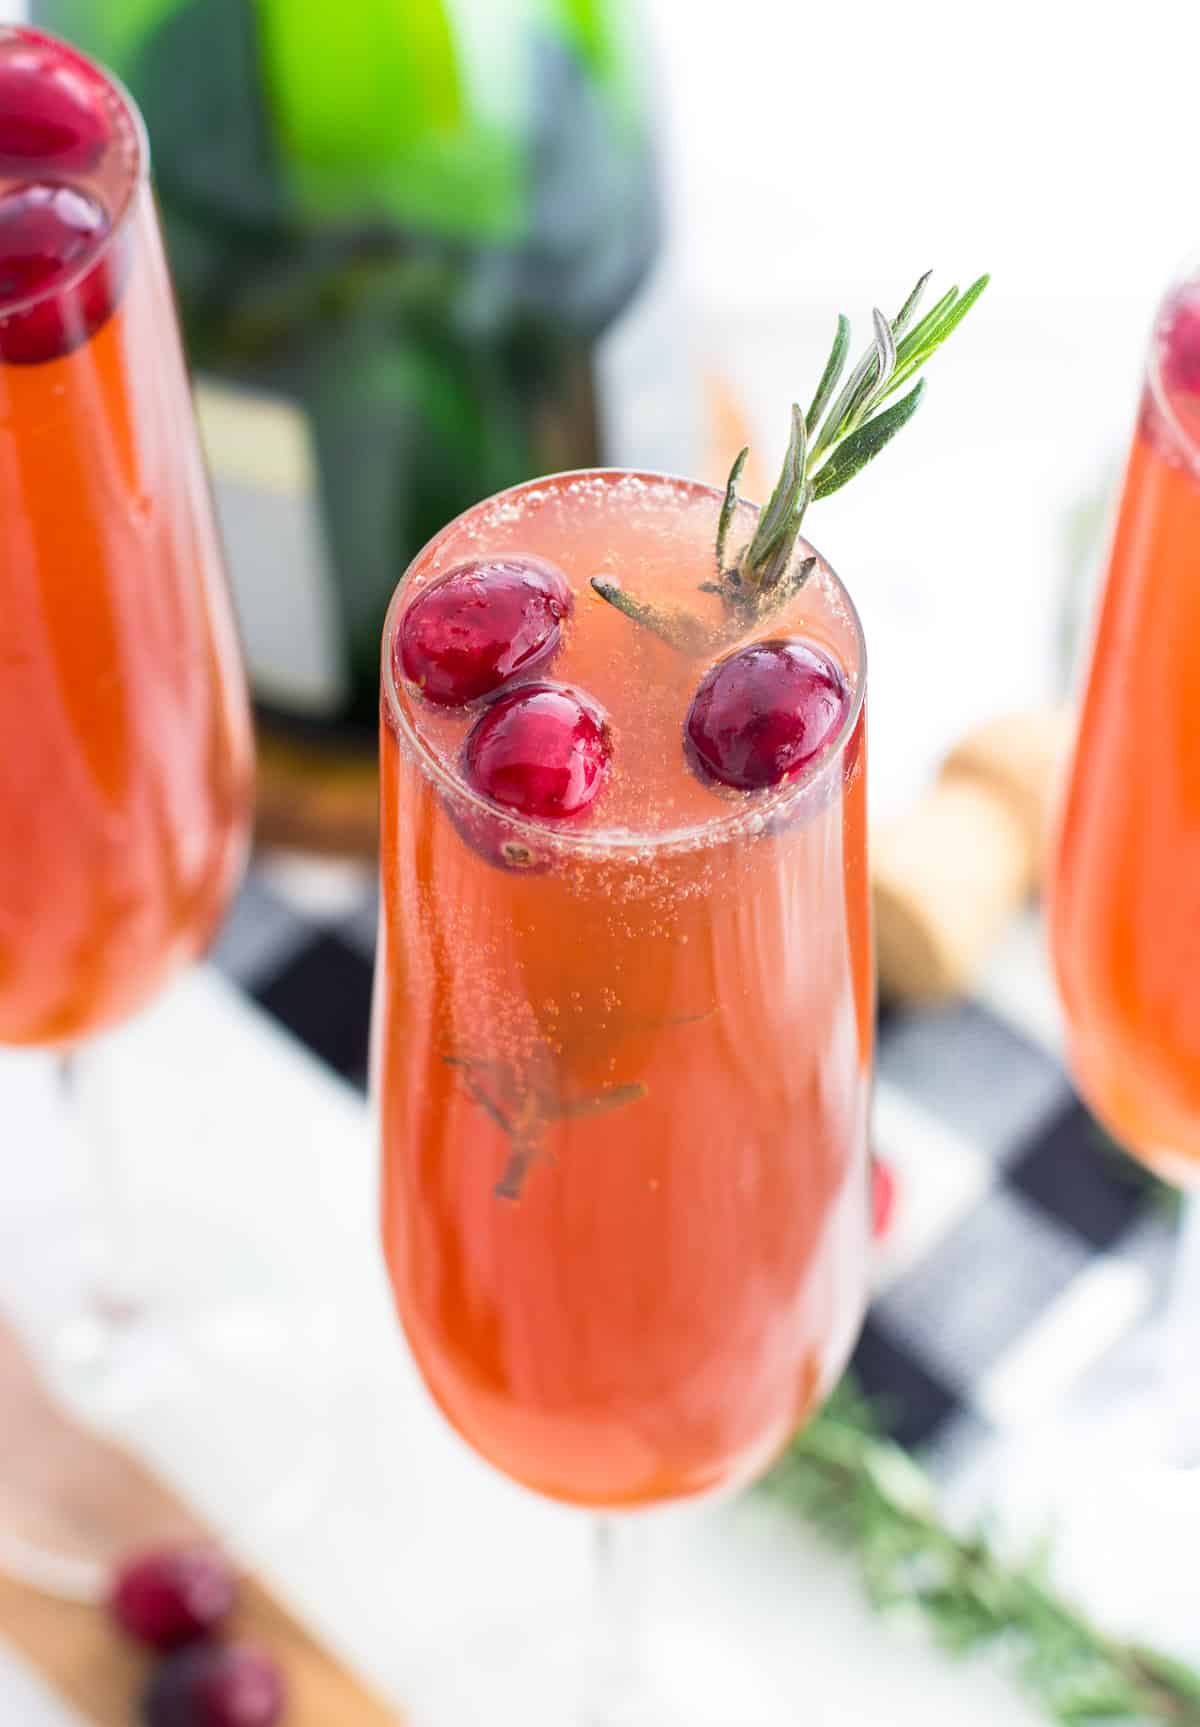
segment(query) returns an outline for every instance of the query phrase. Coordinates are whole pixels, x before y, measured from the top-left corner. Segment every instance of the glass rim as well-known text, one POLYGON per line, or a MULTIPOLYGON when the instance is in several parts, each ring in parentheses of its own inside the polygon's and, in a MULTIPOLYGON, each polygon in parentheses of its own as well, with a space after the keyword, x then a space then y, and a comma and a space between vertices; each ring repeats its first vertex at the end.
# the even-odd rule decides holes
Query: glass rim
MULTIPOLYGON (((107 232, 68 269, 22 297, 0 305, 0 324, 25 315, 48 300, 72 291, 110 255, 134 218, 141 193, 150 181, 150 148, 148 134, 139 106, 121 79, 109 68, 77 48, 74 44, 52 33, 21 22, 0 22, 0 44, 13 37, 36 44, 47 45, 84 64, 107 85, 123 108, 132 126, 136 149, 135 171, 129 175, 120 204, 109 213, 110 223, 107 232)), ((75 190, 72 179, 59 176, 54 180, 58 189, 75 190)))
POLYGON ((1165 424, 1187 464, 1200 473, 1200 431, 1185 426, 1175 407, 1163 377, 1163 344, 1161 338, 1164 315, 1170 303, 1180 290, 1190 283, 1200 284, 1200 253, 1191 252, 1173 270, 1157 302, 1145 362, 1145 383, 1153 401, 1154 408, 1165 424))
MULTIPOLYGON (((462 777, 428 746, 410 720, 399 694, 389 646, 411 573, 460 525, 487 504, 513 498, 551 482, 580 479, 628 479, 688 488, 692 494, 707 494, 720 507, 725 490, 678 475, 640 468, 596 467, 554 472, 505 488, 459 513, 417 551, 396 586, 385 616, 381 647, 381 703, 395 734, 435 785, 480 817, 502 822, 506 831, 556 855, 606 856, 689 851, 706 844, 759 835, 771 818, 785 813, 828 778, 841 763, 859 724, 867 687, 867 646, 859 612, 842 579, 814 545, 801 537, 796 550, 814 554, 845 611, 855 649, 856 665, 845 669, 852 680, 851 701, 834 736, 813 764, 797 777, 763 794, 742 793, 736 806, 729 803, 703 822, 647 833, 602 828, 573 829, 568 822, 557 827, 522 816, 498 806, 466 784, 462 777)), ((738 505, 758 516, 762 506, 740 499, 738 505)))

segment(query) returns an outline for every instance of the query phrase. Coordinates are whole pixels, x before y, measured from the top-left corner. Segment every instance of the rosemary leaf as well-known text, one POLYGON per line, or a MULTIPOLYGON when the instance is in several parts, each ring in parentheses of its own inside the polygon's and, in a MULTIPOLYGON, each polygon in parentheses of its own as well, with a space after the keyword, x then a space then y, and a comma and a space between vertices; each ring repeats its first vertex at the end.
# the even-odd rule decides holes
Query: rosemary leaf
POLYGON ((842 374, 848 353, 851 333, 850 320, 843 314, 839 314, 836 334, 830 354, 806 418, 806 427, 809 437, 813 436, 842 374))
POLYGON ((760 585, 761 572, 791 527, 794 533, 806 502, 807 433, 805 419, 797 404, 793 404, 790 438, 779 480, 764 511, 743 560, 743 576, 752 585, 760 585))
POLYGON ((626 592, 616 582, 595 576, 591 581, 592 590, 603 600, 677 650, 687 654, 699 655, 711 646, 710 635, 700 620, 682 611, 663 609, 626 592))
POLYGON ((875 349, 877 360, 876 376, 851 424, 847 426, 847 432, 863 420, 874 405, 886 395, 896 367, 896 346, 890 324, 879 309, 875 308, 872 313, 875 333, 875 349))
POLYGON ((609 1112, 641 1099, 647 1094, 645 1083, 633 1082, 615 1086, 590 1096, 552 1102, 547 1105, 547 1113, 551 1118, 556 1114, 563 1119, 584 1118, 609 1112))
POLYGON ((718 577, 723 574, 725 567, 725 558, 728 535, 738 502, 738 484, 749 453, 749 446, 745 446, 738 454, 730 471, 719 519, 715 549, 715 554, 718 577))
POLYGON ((990 275, 985 273, 976 280, 953 304, 939 322, 937 327, 936 344, 930 343, 939 347, 962 321, 989 284, 990 275))
POLYGON ((932 275, 932 271, 927 271, 918 280, 892 323, 892 333, 898 339, 907 328, 915 312, 917 306, 932 275))
POLYGON ((854 368, 833 405, 826 415, 814 443, 811 454, 814 461, 843 434, 861 405, 874 380, 878 363, 878 356, 874 342, 854 368))
POLYGON ((834 450, 812 478, 812 497, 818 499, 831 495, 847 483, 879 454, 915 413, 925 389, 925 380, 918 381, 908 395, 864 422, 834 450))
POLYGON ((985 289, 990 278, 986 275, 977 280, 965 293, 939 312, 935 321, 918 346, 907 355, 901 354, 897 368, 885 396, 893 396, 920 369, 960 323, 985 289))
POLYGON ((772 588, 773 601, 780 606, 785 604, 799 592, 808 581, 817 565, 819 559, 814 555, 810 555, 793 564, 789 558, 795 546, 788 546, 789 557, 772 588))
POLYGON ((801 494, 793 512, 766 561, 758 571, 756 586, 758 594, 771 593, 774 604, 781 603, 785 593, 795 592, 809 573, 815 560, 805 560, 809 567, 798 584, 789 580, 781 586, 791 561, 799 531, 800 522, 809 498, 807 490, 801 494))
POLYGON ((907 331, 898 345, 898 359, 903 364, 914 354, 925 347, 931 333, 958 297, 958 287, 952 287, 928 310, 917 324, 907 331))

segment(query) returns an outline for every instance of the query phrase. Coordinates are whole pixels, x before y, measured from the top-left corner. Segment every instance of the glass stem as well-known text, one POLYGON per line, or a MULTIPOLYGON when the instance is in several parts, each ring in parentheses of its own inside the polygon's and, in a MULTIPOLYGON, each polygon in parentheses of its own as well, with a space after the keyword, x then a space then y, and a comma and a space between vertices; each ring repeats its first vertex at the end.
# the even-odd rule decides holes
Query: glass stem
POLYGON ((644 1604, 646 1531, 642 1518, 635 1516, 598 1516, 593 1527, 594 1583, 591 1665, 584 1721, 587 1727, 621 1727, 631 1721, 642 1689, 644 1673, 644 1604))
POLYGON ((1163 1370, 1169 1403, 1171 1431, 1168 1437, 1173 1462, 1189 1469, 1200 1469, 1200 1370, 1197 1341, 1200 1336, 1200 1194, 1185 1194, 1165 1321, 1163 1370))
POLYGON ((90 1082, 82 1053, 71 1050, 60 1057, 59 1072, 70 1132, 78 1149, 79 1183, 84 1210, 85 1290, 84 1310, 70 1330, 70 1351, 78 1358, 84 1357, 103 1367, 118 1337, 138 1320, 143 1307, 133 1246, 129 1238, 129 1209, 123 1192, 114 1124, 108 1102, 90 1082))

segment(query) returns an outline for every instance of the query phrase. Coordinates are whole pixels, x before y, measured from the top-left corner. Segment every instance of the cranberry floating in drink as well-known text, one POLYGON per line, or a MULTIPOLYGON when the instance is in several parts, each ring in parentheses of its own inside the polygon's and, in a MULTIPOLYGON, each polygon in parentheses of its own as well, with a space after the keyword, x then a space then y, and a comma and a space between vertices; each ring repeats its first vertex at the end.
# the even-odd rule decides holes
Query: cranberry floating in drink
POLYGON ((827 653, 801 640, 772 640, 750 644, 716 664, 704 677, 688 711, 685 734, 687 755, 702 777, 736 789, 757 790, 778 785, 801 773, 816 760, 837 732, 850 702, 845 677, 827 653))
POLYGON ((120 126, 119 106, 109 85, 94 67, 64 44, 27 30, 19 39, 8 39, 0 67, 0 175, 20 175, 47 170, 63 177, 87 175, 97 168, 112 138, 114 123, 120 126))
POLYGON ((463 564, 424 588, 406 611, 396 635, 396 668, 398 676, 411 682, 428 700, 449 707, 465 706, 495 691, 519 675, 527 676, 545 667, 560 646, 562 626, 573 606, 567 579, 549 562, 527 558, 499 558, 463 564))
POLYGON ((0 195, 0 306, 25 299, 52 285, 98 249, 110 227, 104 208, 86 193, 53 182, 18 186, 0 195))
POLYGON ((67 355, 85 343, 109 319, 124 280, 125 243, 122 237, 109 246, 110 220, 101 203, 85 191, 56 183, 25 184, 0 194, 0 362, 33 365, 67 355))
POLYGON ((521 686, 498 698, 475 724, 464 745, 464 774, 469 785, 496 803, 520 815, 552 822, 576 817, 593 803, 609 771, 611 747, 606 717, 597 704, 576 690, 545 681, 521 686))
POLYGON ((1157 345, 1160 353, 1163 382, 1174 398, 1196 398, 1200 403, 1200 280, 1185 285, 1165 306, 1157 335, 1157 345))

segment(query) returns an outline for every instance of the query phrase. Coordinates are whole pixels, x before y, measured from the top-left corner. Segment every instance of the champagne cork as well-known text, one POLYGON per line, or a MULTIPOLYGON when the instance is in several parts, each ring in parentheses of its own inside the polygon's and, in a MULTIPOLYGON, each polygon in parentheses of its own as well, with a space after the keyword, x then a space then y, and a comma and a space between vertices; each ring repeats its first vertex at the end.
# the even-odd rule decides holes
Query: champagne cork
POLYGON ((1049 814, 1070 735, 1071 721, 1066 709, 1029 711, 995 720, 966 737, 948 755, 935 782, 908 811, 873 836, 872 878, 881 992, 889 998, 930 1003, 959 996, 973 984, 995 940, 1041 881, 1045 861, 1049 814))

